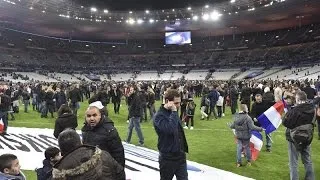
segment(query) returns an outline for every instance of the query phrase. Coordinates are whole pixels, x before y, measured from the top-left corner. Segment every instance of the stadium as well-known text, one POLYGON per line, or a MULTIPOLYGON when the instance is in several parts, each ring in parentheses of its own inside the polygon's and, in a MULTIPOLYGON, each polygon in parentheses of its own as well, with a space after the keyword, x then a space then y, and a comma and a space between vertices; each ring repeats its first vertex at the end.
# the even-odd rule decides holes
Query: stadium
MULTIPOLYGON (((125 178, 109 178, 130 180, 173 179, 167 174, 174 173, 177 180, 248 179, 320 179, 320 100, 320 0, 173 0, 169 1, 123 0, 0 0, 0 173, 0 179, 37 180, 44 161, 49 160, 50 176, 42 179, 58 179, 56 173, 66 172, 58 167, 79 148, 62 148, 63 135, 74 129, 78 133, 81 140, 80 148, 96 149, 93 153, 100 152, 107 154, 111 162, 101 162, 102 166, 114 165, 111 171, 121 168, 125 173, 125 178), (313 139, 302 151, 297 148, 292 129, 308 124, 305 115, 310 114, 310 123, 317 126, 312 128, 313 139), (188 175, 184 178, 180 172, 168 172, 179 167, 172 159, 164 164, 165 155, 173 156, 167 150, 180 143, 179 155, 183 154, 183 169, 188 175), (247 146, 239 136, 238 121, 242 115, 249 119, 247 123, 255 125, 256 129, 265 132, 250 131, 247 146), (1 155, 14 154, 21 167, 17 174, 12 174, 10 167, 1 166, 5 162, 1 155), (45 151, 52 146, 60 148, 62 159, 51 161, 45 157, 45 151), (177 124, 173 125, 171 114, 166 126, 157 118, 167 111, 177 115, 177 124), (180 136, 169 143, 162 141, 176 136, 171 134, 163 136, 170 128, 180 136), (301 106, 312 106, 310 111, 291 116, 301 106), (73 124, 58 128, 65 117, 72 117, 73 124), (122 159, 112 150, 117 142, 122 150, 122 159), (107 128, 108 135, 104 139, 97 128, 107 128), (303 123, 293 127, 289 117, 303 123), (96 125, 93 120, 97 113, 102 117, 96 125), (117 132, 111 139, 110 131, 117 132), (94 110, 99 110, 96 114, 89 114, 94 110), (249 145, 251 152, 245 152, 249 145), (251 159, 245 159, 249 153, 251 159), (187 142, 182 142, 184 135, 187 142)), ((66 179, 98 179, 104 169, 95 167, 93 171, 62 177, 66 179)), ((80 158, 79 162, 82 166, 86 161, 80 158)), ((73 163, 68 167, 77 168, 73 163)), ((99 179, 109 179, 102 175, 99 179)))

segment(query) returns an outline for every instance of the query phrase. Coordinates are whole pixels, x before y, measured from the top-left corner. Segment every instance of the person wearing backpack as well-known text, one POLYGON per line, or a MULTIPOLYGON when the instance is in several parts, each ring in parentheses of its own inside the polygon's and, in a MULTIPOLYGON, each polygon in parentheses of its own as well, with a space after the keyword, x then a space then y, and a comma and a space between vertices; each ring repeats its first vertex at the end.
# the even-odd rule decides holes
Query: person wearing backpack
POLYGON ((186 124, 184 128, 184 129, 188 129, 189 125, 189 121, 191 121, 190 131, 191 130, 195 129, 194 128, 194 117, 196 105, 193 100, 193 98, 189 98, 188 101, 186 108, 186 124))
POLYGON ((288 142, 289 163, 290 171, 290 180, 299 180, 298 165, 298 160, 299 154, 301 154, 301 158, 304 165, 305 171, 305 178, 303 179, 310 180, 314 180, 315 178, 313 166, 311 156, 311 143, 313 136, 314 127, 315 119, 316 114, 314 105, 307 103, 307 96, 305 92, 300 91, 295 95, 296 101, 296 105, 292 109, 288 111, 283 120, 283 124, 286 128, 286 138, 288 142))

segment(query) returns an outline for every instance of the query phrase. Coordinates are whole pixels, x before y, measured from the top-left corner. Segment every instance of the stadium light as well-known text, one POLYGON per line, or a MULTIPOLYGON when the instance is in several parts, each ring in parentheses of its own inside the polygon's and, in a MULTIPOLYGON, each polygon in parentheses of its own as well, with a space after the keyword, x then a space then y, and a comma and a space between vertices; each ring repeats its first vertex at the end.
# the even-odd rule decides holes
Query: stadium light
POLYGON ((209 8, 209 5, 205 5, 205 8, 209 8))
POLYGON ((134 12, 130 11, 129 10, 129 14, 132 14, 134 12))
POLYGON ((133 24, 135 23, 135 20, 131 18, 127 21, 127 22, 132 25, 133 24))
POLYGON ((235 3, 237 1, 235 0, 231 0, 230 3, 235 3))
POLYGON ((151 12, 148 10, 146 10, 145 13, 148 14, 151 12))
POLYGON ((91 7, 91 11, 93 12, 97 12, 97 8, 93 7, 91 7))
POLYGON ((106 10, 105 8, 104 13, 107 14, 108 12, 107 8, 106 10))
POLYGON ((31 7, 28 9, 33 10, 33 7, 31 7))
POLYGON ((153 19, 149 19, 149 23, 152 23, 150 24, 154 23, 154 20, 153 19))
POLYGON ((190 10, 193 8, 189 7, 186 9, 190 11, 190 10))
POLYGON ((114 48, 117 47, 113 45, 112 47, 114 48))
POLYGON ((176 9, 172 9, 173 13, 175 10, 176 9))
POLYGON ((217 21, 215 20, 219 20, 220 16, 222 16, 222 14, 218 13, 220 12, 214 11, 210 14, 212 20, 217 21))
POLYGON ((193 20, 196 21, 200 18, 196 15, 194 17, 193 15, 193 20))
POLYGON ((142 24, 144 21, 142 19, 138 19, 137 22, 138 24, 142 24))
POLYGON ((138 45, 138 48, 141 48, 143 46, 138 45))
POLYGON ((207 14, 203 14, 202 19, 206 21, 207 20, 209 19, 209 15, 207 14))

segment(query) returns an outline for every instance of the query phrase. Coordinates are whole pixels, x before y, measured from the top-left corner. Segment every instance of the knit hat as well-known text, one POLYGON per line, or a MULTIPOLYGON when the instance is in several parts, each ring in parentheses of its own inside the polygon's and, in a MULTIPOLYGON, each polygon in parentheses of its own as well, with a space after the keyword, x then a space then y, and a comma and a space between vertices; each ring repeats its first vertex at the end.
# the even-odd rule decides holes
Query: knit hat
POLYGON ((89 103, 89 107, 95 107, 99 109, 100 110, 104 108, 104 107, 101 102, 102 101, 96 101, 94 102, 90 104, 89 103))

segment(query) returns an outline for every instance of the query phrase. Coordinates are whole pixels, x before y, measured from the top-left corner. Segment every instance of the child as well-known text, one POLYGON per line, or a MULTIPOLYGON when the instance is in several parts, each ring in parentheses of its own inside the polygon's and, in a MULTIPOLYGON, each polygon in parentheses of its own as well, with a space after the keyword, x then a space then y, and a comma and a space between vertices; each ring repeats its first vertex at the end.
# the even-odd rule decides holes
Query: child
POLYGON ((186 108, 186 126, 183 128, 188 129, 189 123, 190 119, 191 121, 191 125, 190 130, 193 130, 194 126, 194 116, 196 104, 194 102, 192 98, 189 98, 188 101, 186 108))
POLYGON ((20 167, 19 161, 15 155, 11 154, 4 154, 0 156, 0 179, 3 180, 12 180, 10 179, 19 180, 26 180, 25 176, 24 175, 20 170, 21 165, 20 167))
POLYGON ((248 110, 247 106, 245 104, 241 104, 240 107, 240 111, 239 113, 235 115, 235 120, 230 126, 231 129, 235 129, 236 136, 237 140, 237 167, 238 167, 242 166, 241 161, 241 157, 242 149, 244 149, 248 163, 247 165, 250 166, 251 164, 251 153, 249 143, 250 143, 251 133, 252 130, 263 131, 263 128, 255 126, 253 123, 253 121, 249 115, 247 114, 248 110))
POLYGON ((224 99, 220 94, 216 105, 217 106, 218 114, 218 118, 221 118, 222 116, 222 108, 224 100, 224 99))
POLYGON ((43 167, 38 169, 36 169, 37 177, 38 180, 46 180, 51 178, 52 174, 53 165, 61 159, 60 151, 59 148, 55 147, 50 147, 45 150, 45 158, 43 161, 43 167))

